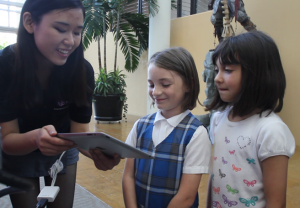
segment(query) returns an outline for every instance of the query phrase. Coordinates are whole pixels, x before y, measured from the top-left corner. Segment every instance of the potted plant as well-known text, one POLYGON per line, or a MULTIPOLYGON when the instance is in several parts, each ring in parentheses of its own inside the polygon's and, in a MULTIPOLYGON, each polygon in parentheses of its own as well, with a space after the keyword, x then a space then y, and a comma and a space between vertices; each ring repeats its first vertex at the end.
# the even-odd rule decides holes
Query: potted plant
POLYGON ((94 116, 96 120, 105 121, 118 121, 122 119, 122 115, 126 122, 127 107, 126 100, 127 100, 126 93, 126 88, 125 75, 118 68, 116 71, 112 71, 107 74, 104 69, 101 69, 97 79, 95 80, 94 101, 94 110, 95 116, 94 116))

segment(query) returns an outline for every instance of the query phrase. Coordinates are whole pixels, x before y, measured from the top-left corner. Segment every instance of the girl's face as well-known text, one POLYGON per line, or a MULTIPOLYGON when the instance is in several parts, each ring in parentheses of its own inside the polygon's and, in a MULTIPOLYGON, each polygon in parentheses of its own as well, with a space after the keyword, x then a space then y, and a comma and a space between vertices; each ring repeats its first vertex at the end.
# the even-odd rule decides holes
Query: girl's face
POLYGON ((162 115, 166 118, 170 118, 183 112, 181 107, 184 100, 185 94, 188 90, 185 84, 179 74, 173 71, 161 68, 151 63, 148 68, 148 92, 150 96, 153 100, 157 106, 162 112, 162 115))
POLYGON ((215 79, 214 79, 221 98, 224 102, 228 102, 228 103, 232 102, 236 98, 239 93, 241 88, 242 74, 241 65, 225 65, 221 64, 219 58, 218 59, 215 68, 216 75, 215 79))
POLYGON ((33 33, 35 42, 38 49, 43 56, 54 65, 62 65, 66 63, 67 59, 72 52, 79 46, 81 39, 81 34, 83 22, 83 11, 79 8, 74 9, 65 10, 54 10, 44 15, 41 20, 38 24, 33 23, 33 33))

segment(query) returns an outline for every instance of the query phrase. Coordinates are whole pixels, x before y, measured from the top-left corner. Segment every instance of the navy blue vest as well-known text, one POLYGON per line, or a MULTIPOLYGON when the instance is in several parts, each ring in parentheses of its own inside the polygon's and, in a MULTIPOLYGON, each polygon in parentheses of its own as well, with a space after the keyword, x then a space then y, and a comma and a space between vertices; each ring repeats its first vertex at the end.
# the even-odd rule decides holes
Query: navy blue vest
MULTIPOLYGON (((137 198, 138 207, 157 208, 163 208, 167 207, 169 203, 178 191, 182 175, 185 150, 193 135, 197 128, 202 125, 200 121, 195 118, 190 112, 160 144, 154 147, 152 139, 153 124, 156 114, 156 113, 146 116, 140 119, 137 126, 137 143, 136 147, 156 157, 153 159, 135 159, 136 194, 137 198)), ((198 207, 198 193, 194 203, 193 207, 198 207)))

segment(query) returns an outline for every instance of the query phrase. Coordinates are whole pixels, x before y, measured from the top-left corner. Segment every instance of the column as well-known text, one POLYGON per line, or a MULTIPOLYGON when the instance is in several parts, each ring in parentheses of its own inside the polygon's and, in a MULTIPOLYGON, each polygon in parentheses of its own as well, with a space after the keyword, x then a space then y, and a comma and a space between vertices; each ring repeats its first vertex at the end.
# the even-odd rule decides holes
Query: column
MULTIPOLYGON (((157 0, 157 4, 159 5, 159 11, 153 18, 150 14, 149 19, 149 37, 148 56, 148 60, 150 59, 153 54, 157 52, 165 49, 170 47, 170 36, 171 14, 171 0, 157 0)), ((157 111, 158 109, 156 108, 150 107, 152 100, 149 95, 147 98, 147 114, 153 113, 157 111)))

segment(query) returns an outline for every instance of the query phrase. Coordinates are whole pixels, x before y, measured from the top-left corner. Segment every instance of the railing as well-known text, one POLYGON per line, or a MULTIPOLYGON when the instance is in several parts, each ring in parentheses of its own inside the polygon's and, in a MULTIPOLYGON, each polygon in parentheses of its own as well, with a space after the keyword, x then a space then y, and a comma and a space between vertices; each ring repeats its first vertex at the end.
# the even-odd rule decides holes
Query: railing
MULTIPOLYGON (((208 4, 209 0, 174 0, 175 4, 177 4, 177 10, 175 9, 174 8, 171 12, 171 19, 175 19, 175 18, 187 16, 192 15, 194 14, 208 11, 208 4)), ((135 13, 136 12, 141 13, 148 14, 148 5, 146 1, 142 0, 136 0, 127 5, 125 11, 127 12, 131 12, 135 13)))
POLYGON ((177 0, 177 11, 172 11, 172 19, 176 18, 181 17, 192 15, 194 14, 208 11, 208 4, 209 0, 177 0))

